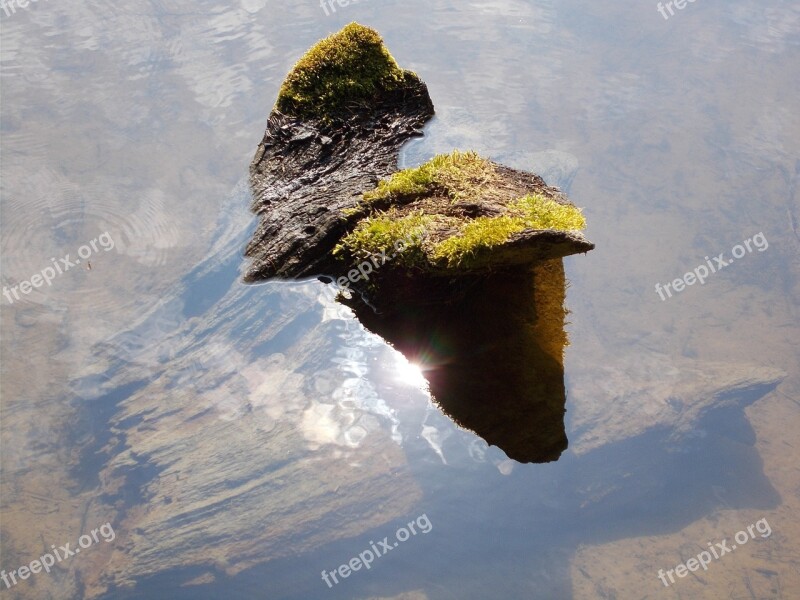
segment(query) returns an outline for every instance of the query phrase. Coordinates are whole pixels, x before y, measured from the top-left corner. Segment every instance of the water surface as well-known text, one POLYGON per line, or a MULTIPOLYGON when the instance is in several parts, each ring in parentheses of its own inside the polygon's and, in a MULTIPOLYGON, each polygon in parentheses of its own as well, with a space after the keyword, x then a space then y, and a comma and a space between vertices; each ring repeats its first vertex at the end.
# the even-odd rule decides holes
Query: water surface
POLYGON ((652 4, 566 1, 420 2, 362 1, 327 14, 312 0, 168 1, 142 4, 63 0, 0 14, 2 33, 2 286, 15 286, 106 231, 116 243, 13 304, 2 298, 2 568, 8 572, 108 521, 117 532, 51 573, 37 574, 5 594, 21 598, 303 598, 483 599, 488 598, 790 598, 797 594, 798 424, 798 230, 800 9, 790 1, 697 2, 665 21, 652 4), (418 164, 437 152, 471 148, 518 168, 545 168, 542 152, 555 150, 567 169, 551 171, 585 213, 596 251, 565 259, 567 320, 564 368, 567 449, 556 462, 520 465, 433 405, 419 372, 315 281, 243 285, 241 252, 255 223, 245 178, 283 75, 311 43, 353 20, 378 28, 401 65, 416 71, 428 84, 438 115, 400 157, 402 166, 418 164), (774 530, 666 590, 656 575, 764 517, 774 530), (761 231, 770 244, 663 302, 654 289, 761 231), (330 589, 321 577, 424 513, 433 525, 330 589), (777 389, 758 381, 781 378, 777 389))

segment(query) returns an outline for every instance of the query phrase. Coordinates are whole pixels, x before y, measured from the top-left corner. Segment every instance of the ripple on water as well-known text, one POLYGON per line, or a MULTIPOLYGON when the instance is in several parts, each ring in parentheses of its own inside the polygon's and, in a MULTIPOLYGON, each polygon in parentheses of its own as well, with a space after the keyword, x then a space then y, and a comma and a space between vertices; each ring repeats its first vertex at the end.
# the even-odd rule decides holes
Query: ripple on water
POLYGON ((97 180, 75 183, 53 169, 42 168, 32 173, 9 178, 18 182, 13 190, 4 190, 4 216, 2 225, 3 285, 11 286, 26 281, 68 254, 70 261, 79 261, 76 265, 54 279, 51 286, 44 285, 23 297, 22 302, 40 304, 79 302, 87 294, 93 294, 92 306, 98 309, 98 303, 114 303, 117 307, 135 302, 134 298, 120 298, 119 293, 107 290, 118 274, 136 267, 130 261, 120 265, 121 260, 132 261, 144 268, 157 267, 167 262, 170 251, 184 243, 179 229, 170 216, 168 199, 162 191, 147 188, 132 202, 107 193, 113 187, 97 180), (78 250, 95 239, 95 250, 88 246, 83 251, 85 259, 78 258, 78 250), (106 231, 110 238, 98 239, 106 231))

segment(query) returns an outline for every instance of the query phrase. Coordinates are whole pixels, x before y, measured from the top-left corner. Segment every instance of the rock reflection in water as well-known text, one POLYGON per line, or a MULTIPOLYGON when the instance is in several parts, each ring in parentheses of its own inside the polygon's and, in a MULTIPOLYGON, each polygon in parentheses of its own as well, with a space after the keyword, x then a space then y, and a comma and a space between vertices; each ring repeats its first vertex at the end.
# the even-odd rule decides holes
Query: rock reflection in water
POLYGON ((541 263, 530 269, 495 274, 443 287, 443 281, 417 280, 387 274, 387 280, 368 306, 357 293, 345 301, 365 326, 391 343, 411 361, 422 368, 435 401, 457 424, 478 434, 490 444, 498 446, 512 459, 525 463, 555 462, 568 445, 564 426, 565 400, 563 349, 567 342, 564 326, 567 312, 564 307, 566 285, 562 259, 555 259, 541 263))

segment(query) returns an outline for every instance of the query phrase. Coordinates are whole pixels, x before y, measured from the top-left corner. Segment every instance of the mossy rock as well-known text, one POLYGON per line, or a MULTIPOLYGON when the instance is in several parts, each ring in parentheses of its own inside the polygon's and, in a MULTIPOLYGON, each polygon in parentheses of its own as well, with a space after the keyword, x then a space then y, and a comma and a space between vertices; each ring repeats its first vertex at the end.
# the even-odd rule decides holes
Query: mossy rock
POLYGON ((397 172, 398 153, 405 142, 418 135, 435 112, 426 86, 415 74, 399 67, 375 30, 353 23, 317 43, 301 58, 285 80, 250 168, 253 209, 260 221, 244 254, 252 260, 244 280, 312 277, 339 278, 367 259, 386 258, 368 282, 377 287, 392 271, 401 276, 463 277, 516 268, 527 269, 538 262, 589 251, 595 246, 580 233, 585 223, 580 211, 559 190, 532 173, 508 168, 469 151, 440 155, 420 167, 397 172))
POLYGON ((584 216, 558 189, 547 186, 538 176, 504 167, 474 153, 455 151, 449 154, 438 155, 423 165, 397 172, 363 195, 361 205, 350 213, 361 218, 354 228, 336 247, 334 254, 350 261, 377 255, 390 255, 395 265, 436 272, 450 272, 483 270, 562 256, 594 247, 579 233, 585 226, 584 216), (565 243, 547 248, 559 238, 565 243))
POLYGON ((331 119, 371 104, 381 96, 419 82, 416 73, 400 68, 375 30, 357 23, 350 23, 341 30, 319 41, 299 60, 283 82, 275 107, 282 114, 311 118, 331 119))

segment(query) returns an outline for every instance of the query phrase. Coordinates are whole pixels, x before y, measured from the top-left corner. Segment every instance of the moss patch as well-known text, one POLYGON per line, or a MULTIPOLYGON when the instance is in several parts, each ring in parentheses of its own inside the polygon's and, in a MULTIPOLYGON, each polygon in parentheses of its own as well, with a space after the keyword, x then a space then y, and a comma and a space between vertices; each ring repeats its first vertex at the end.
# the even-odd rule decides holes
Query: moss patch
POLYGON ((421 241, 437 217, 416 212, 400 217, 393 210, 360 221, 354 230, 341 241, 333 251, 334 255, 346 253, 353 257, 360 259, 385 253, 393 257, 396 252, 401 252, 406 265, 424 260, 424 254, 421 241))
POLYGON ((282 84, 275 108, 284 114, 302 117, 317 117, 328 119, 335 114, 347 112, 385 92, 402 87, 412 78, 417 79, 414 73, 401 69, 384 45, 380 36, 375 30, 352 22, 338 32, 318 42, 299 60, 282 84))
POLYGON ((495 217, 479 217, 465 223, 459 233, 437 244, 434 249, 433 258, 445 260, 449 266, 458 266, 467 258, 473 255, 479 249, 487 249, 505 243, 513 234, 525 229, 519 219, 505 215, 495 217))
POLYGON ((460 232, 435 245, 432 258, 445 260, 449 266, 457 266, 474 255, 477 251, 505 243, 512 235, 529 229, 536 230, 552 229, 565 231, 582 230, 585 226, 585 219, 577 207, 556 202, 541 195, 534 194, 525 196, 510 203, 507 214, 494 217, 479 217, 468 221, 462 225, 460 232))
POLYGON ((525 228, 533 229, 580 230, 584 229, 586 225, 584 216, 577 207, 567 204, 562 204, 538 194, 529 194, 511 203, 510 211, 522 219, 525 228))
POLYGON ((400 200, 404 198, 440 194, 448 196, 454 200, 478 199, 488 186, 496 180, 496 171, 491 162, 471 151, 463 152, 456 150, 451 153, 438 155, 421 166, 400 171, 392 175, 389 179, 380 181, 376 189, 364 194, 363 198, 366 203, 372 203, 384 200, 400 200))

